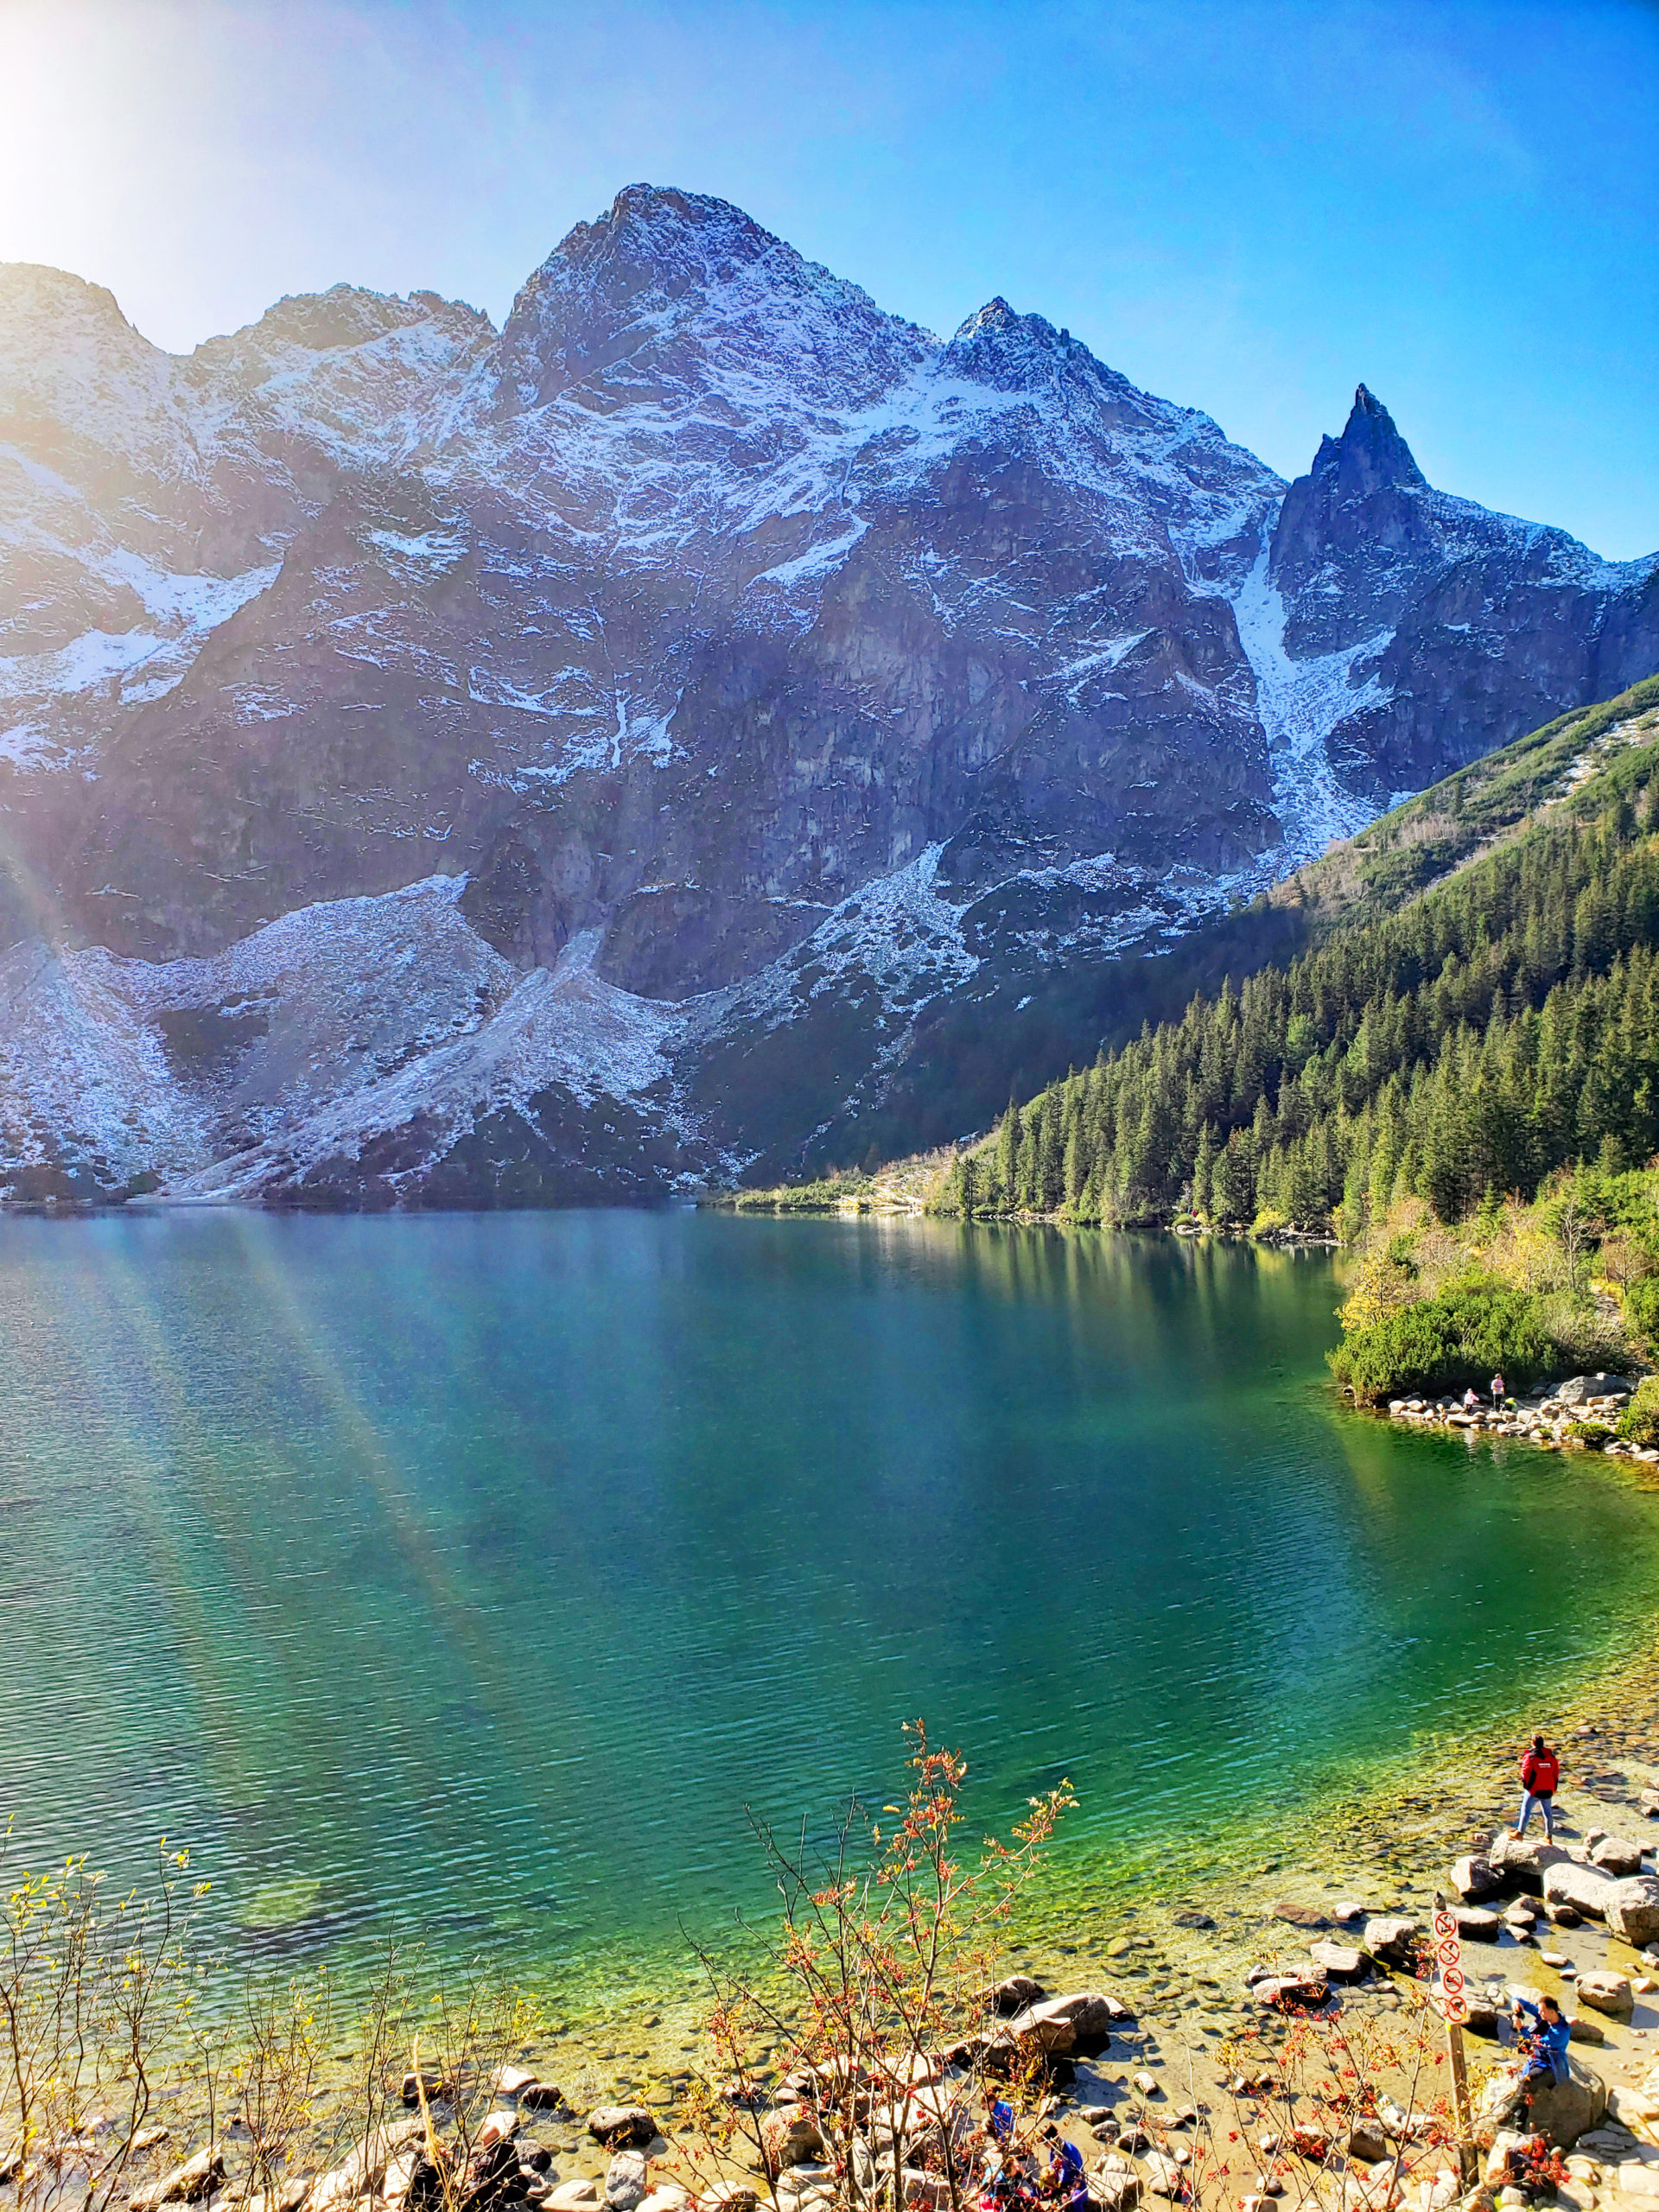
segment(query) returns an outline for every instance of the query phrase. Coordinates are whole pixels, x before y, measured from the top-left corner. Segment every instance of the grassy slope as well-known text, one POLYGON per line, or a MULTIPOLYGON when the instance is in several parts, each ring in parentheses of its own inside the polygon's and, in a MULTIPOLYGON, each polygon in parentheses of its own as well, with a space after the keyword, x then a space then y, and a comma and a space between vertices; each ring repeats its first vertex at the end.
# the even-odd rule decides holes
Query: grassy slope
POLYGON ((1611 734, 1624 723, 1625 743, 1652 742, 1659 728, 1634 729, 1659 711, 1659 675, 1595 707, 1563 716, 1473 764, 1394 810, 1274 889, 1268 903, 1303 912, 1307 941, 1315 941, 1338 925, 1356 925, 1396 911, 1488 850, 1523 833, 1541 808, 1556 804, 1594 812, 1599 795, 1589 786, 1620 743, 1611 734))

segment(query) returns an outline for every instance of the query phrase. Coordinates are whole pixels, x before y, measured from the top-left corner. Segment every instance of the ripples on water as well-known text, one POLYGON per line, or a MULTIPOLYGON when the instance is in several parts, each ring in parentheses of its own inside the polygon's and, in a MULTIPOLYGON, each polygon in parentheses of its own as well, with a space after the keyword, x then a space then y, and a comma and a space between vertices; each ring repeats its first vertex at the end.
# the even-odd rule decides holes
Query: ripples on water
POLYGON ((226 1942, 320 1947, 416 1923, 440 1948, 511 1942, 550 1966, 682 1950, 678 1916, 702 1932, 766 1898, 743 1812, 824 1817, 849 1789, 893 1795, 901 1719, 918 1713, 970 1754, 988 1821, 1066 1774, 1083 1801, 1065 1847, 1078 1873, 1155 1855, 1178 1836, 1271 1826, 1334 1770, 1406 1758, 1413 1732, 1502 1714, 1637 1626, 1659 1560, 1654 1504, 1598 1463, 1481 1452, 1342 1414, 1323 1382, 1338 1283, 1325 1256, 947 1224, 758 1220, 679 1211, 332 1219, 218 1215, 0 1222, 0 1320, 8 1350, 0 1406, 0 1774, 28 1853, 84 1847, 118 1867, 161 1832, 190 1841, 226 1942))

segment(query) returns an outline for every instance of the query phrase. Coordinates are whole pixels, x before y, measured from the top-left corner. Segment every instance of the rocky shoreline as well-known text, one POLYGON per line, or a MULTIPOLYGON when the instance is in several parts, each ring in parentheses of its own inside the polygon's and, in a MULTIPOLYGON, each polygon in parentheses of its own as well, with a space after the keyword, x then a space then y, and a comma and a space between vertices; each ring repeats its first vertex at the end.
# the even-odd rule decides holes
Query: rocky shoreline
MULTIPOLYGON (((1427 2164, 1410 2192, 1375 2191, 1372 2170, 1398 2155, 1416 2122, 1397 2057, 1380 2061, 1374 2106, 1309 2163, 1274 2135, 1271 2097, 1310 2021, 1353 2037, 1402 2037, 1421 2016, 1425 1936, 1437 1890, 1454 1903, 1470 1980, 1476 2094, 1508 2060, 1507 2008, 1515 1992, 1560 1996, 1573 2019, 1579 2098, 1560 2131, 1575 2138, 1554 2195, 1572 2212, 1649 2212, 1659 2196, 1659 1880, 1649 1869, 1659 1835, 1659 1655, 1648 1650, 1541 1721, 1563 1742, 1562 1829, 1557 1846, 1505 1835, 1515 1798, 1512 1751, 1420 1745, 1410 1754, 1411 1788, 1362 1792, 1284 1834, 1278 1852, 1247 1869, 1168 1864, 1129 1897, 1077 1897, 1071 1916, 1044 1915, 1054 1933, 1010 1945, 997 2034, 1040 2044, 1046 2074, 1041 2109, 1086 2160, 1094 2201, 1115 2212, 1199 2198, 1194 2161, 1215 2164, 1222 2204, 1359 2206, 1438 2212, 1459 2196, 1429 2134, 1414 2139, 1427 2164)), ((491 2113, 472 2144, 468 2203, 483 2212, 524 2203, 562 2212, 680 2212, 695 2198, 713 2212, 741 2212, 774 2190, 779 2212, 829 2212, 836 2193, 815 2136, 810 2085, 777 2075, 764 2083, 765 2121, 779 2139, 772 2173, 733 2152, 714 2183, 692 2158, 698 2095, 715 2077, 699 2008, 684 2000, 662 2011, 620 2003, 526 2044, 495 2080, 491 2113)), ((417 2212, 425 2125, 418 2113, 378 2131, 366 2153, 299 2174, 267 2212, 417 2212)), ((136 2212, 182 2201, 243 2202, 234 2129, 181 2166, 177 2145, 200 2137, 182 2113, 133 2175, 136 2212)), ((910 2201, 931 2212, 920 2182, 910 2201)))
POLYGON ((1502 1405, 1466 1407, 1461 1396, 1399 1396, 1386 1402, 1389 1419, 1408 1425, 1457 1430, 1470 1437, 1484 1436, 1524 1439, 1546 1449, 1596 1448, 1610 1457, 1623 1457, 1647 1464, 1659 1464, 1659 1449, 1640 1446, 1616 1437, 1616 1429, 1636 1385, 1632 1379, 1605 1372, 1573 1377, 1551 1390, 1521 1399, 1506 1399, 1502 1405))

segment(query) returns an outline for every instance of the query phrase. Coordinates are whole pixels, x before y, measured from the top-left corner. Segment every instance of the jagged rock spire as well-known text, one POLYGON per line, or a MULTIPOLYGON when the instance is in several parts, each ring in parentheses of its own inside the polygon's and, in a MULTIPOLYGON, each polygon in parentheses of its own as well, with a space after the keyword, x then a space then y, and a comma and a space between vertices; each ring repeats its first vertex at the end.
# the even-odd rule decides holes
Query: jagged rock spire
POLYGON ((1340 440, 1324 440, 1313 467, 1316 474, 1324 467, 1336 470, 1342 495, 1365 497, 1389 485, 1425 486, 1426 480, 1386 406, 1361 382, 1340 440))
POLYGON ((1350 611, 1340 634, 1306 640, 1303 649, 1325 649, 1397 614, 1395 601, 1403 585, 1393 569, 1397 558, 1423 546, 1429 527, 1425 505, 1435 498, 1386 406, 1362 382, 1339 438, 1323 437, 1309 473, 1294 481, 1286 496, 1272 541, 1269 573, 1287 600, 1321 574, 1340 581, 1330 599, 1350 611))

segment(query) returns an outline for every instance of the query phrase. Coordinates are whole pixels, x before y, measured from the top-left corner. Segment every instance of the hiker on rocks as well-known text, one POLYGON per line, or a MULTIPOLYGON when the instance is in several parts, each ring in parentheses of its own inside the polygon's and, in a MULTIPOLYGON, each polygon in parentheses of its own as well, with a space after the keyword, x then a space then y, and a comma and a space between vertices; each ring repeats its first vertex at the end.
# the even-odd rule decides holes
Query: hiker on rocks
POLYGON ((1504 1379, 1500 1372, 1493 1376, 1490 1388, 1494 1411, 1501 1411, 1507 1393, 1504 1379))
POLYGON ((1517 1997, 1512 2013, 1512 2024, 1523 2038, 1522 2048, 1526 2063, 1518 2084, 1520 2101, 1529 2105, 1536 2091, 1548 2082, 1562 2086, 1571 2078, 1567 2052, 1571 2029, 1554 1996, 1545 1995, 1536 2001, 1517 1997))
POLYGON ((1560 1758, 1541 1733, 1535 1736, 1519 1766, 1523 1789, 1518 1827, 1512 1833, 1518 1838, 1524 1835, 1534 1808, 1541 1809, 1544 1819, 1547 1841, 1554 1840, 1554 1795, 1560 1778, 1560 1758))
POLYGON ((1081 2207, 1089 2200, 1083 2157, 1075 2145, 1061 2136, 1052 2123, 1043 2129, 1044 2140, 1050 2154, 1039 2177, 1039 2190, 1044 2203, 1063 2207, 1081 2207))
POLYGON ((1466 1387, 1462 1403, 1464 1411, 1472 1414, 1478 1409, 1478 1401, 1475 1389, 1471 1384, 1466 1387))

